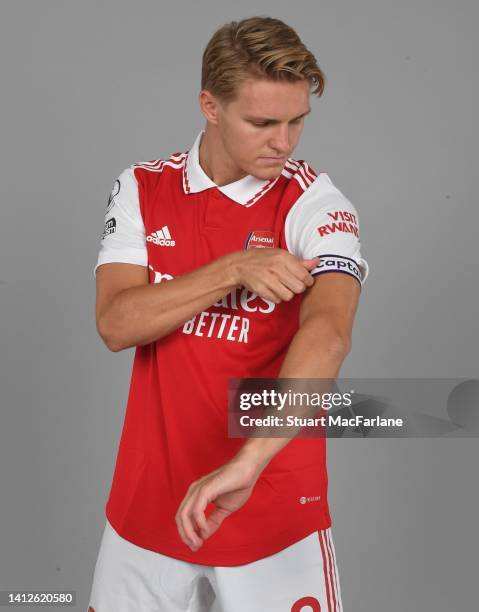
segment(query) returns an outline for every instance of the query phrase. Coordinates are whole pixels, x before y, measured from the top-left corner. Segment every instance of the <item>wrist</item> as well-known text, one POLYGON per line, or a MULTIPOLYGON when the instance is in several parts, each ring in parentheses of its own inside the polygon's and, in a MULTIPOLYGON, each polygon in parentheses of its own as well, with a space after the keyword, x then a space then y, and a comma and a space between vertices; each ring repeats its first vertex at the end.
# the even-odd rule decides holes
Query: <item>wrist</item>
POLYGON ((262 472, 279 449, 284 445, 284 441, 279 439, 261 438, 249 438, 238 452, 236 458, 244 464, 248 468, 258 473, 258 474, 262 472))
POLYGON ((222 265, 224 266, 224 270, 226 274, 226 281, 229 286, 236 287, 240 287, 242 284, 239 263, 241 257, 243 253, 242 251, 236 251, 227 254, 222 257, 222 265))

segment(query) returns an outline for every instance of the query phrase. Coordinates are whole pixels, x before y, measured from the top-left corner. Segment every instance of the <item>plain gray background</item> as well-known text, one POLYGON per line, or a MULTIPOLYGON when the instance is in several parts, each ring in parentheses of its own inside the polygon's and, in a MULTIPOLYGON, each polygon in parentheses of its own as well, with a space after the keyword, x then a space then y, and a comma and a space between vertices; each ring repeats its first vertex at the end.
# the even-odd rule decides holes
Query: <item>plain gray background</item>
MULTIPOLYGON (((294 158, 307 160, 316 171, 325 171, 359 210, 363 253, 371 267, 356 321, 352 351, 341 371, 343 377, 477 377, 479 361, 477 255, 478 202, 477 191, 477 45, 478 3, 469 0, 281 1, 210 2, 1 0, 0 9, 1 114, 0 367, 1 400, 0 455, 0 589, 76 589, 79 610, 86 610, 128 392, 133 350, 110 353, 96 333, 94 315, 95 285, 93 276, 108 196, 117 175, 132 162, 159 158, 188 149, 204 122, 197 105, 202 51, 215 29, 227 21, 255 15, 277 16, 294 27, 328 76, 324 98, 311 100, 313 108, 294 158)), ((330 500, 345 611, 350 612, 470 612, 477 610, 479 561, 477 439, 347 440, 329 440, 330 500)))

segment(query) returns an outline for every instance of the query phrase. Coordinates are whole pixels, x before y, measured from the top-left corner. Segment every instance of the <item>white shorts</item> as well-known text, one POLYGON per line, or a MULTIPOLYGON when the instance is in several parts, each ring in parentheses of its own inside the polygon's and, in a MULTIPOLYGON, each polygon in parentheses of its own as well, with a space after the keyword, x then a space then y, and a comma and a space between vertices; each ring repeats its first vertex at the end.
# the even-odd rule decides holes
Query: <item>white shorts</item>
POLYGON ((107 520, 95 568, 88 612, 343 612, 338 572, 331 528, 316 532, 277 553, 254 562, 234 567, 210 566, 189 563, 142 548, 120 537, 107 520))

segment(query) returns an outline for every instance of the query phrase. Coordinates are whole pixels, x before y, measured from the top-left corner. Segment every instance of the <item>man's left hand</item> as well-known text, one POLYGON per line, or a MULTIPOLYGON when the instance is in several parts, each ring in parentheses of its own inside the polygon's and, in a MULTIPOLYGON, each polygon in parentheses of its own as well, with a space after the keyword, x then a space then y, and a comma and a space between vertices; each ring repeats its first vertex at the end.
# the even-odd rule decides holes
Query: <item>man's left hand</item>
POLYGON ((177 526, 181 539, 194 551, 198 550, 203 544, 204 540, 212 535, 229 515, 243 506, 251 495, 254 486, 262 470, 255 464, 236 457, 216 470, 204 476, 191 484, 175 516, 177 526), (205 510, 209 502, 216 506, 209 516, 205 517, 205 510))

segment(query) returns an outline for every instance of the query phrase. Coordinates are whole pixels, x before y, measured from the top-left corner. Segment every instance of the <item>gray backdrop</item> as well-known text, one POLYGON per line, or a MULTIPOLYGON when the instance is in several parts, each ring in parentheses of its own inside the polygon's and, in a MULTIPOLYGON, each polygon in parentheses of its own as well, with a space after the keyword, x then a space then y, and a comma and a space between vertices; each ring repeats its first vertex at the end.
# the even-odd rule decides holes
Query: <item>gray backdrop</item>
MULTIPOLYGON (((93 275, 108 196, 116 176, 134 161, 158 158, 189 148, 204 122, 197 105, 202 51, 213 31, 224 22, 258 14, 279 17, 293 26, 317 57, 328 78, 324 98, 315 101, 295 157, 307 159, 316 170, 324 170, 359 210, 364 254, 371 268, 356 321, 352 350, 340 374, 345 377, 477 377, 479 352, 477 321, 478 296, 476 238, 479 217, 477 195, 477 3, 472 1, 414 0, 243 1, 240 10, 230 1, 202 2, 3 0, 0 6, 0 59, 2 71, 0 297, 1 303, 0 589, 76 589, 79 610, 85 610, 104 522, 104 514, 128 392, 133 350, 111 354, 96 333, 94 313, 95 287, 93 275)), ((350 612, 471 612, 478 608, 478 439, 329 440, 330 499, 345 611, 350 612)))

